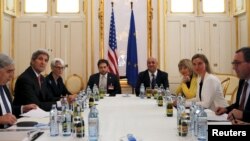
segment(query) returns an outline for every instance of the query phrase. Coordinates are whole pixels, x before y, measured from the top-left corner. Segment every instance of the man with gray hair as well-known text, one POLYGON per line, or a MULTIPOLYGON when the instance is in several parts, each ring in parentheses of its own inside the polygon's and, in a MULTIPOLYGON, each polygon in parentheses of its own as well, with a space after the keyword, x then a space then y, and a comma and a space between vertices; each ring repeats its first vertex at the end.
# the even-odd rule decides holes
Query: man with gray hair
POLYGON ((14 63, 12 59, 8 56, 4 54, 0 53, 0 128, 6 128, 10 125, 13 125, 16 121, 16 117, 18 117, 21 113, 26 112, 27 112, 32 109, 35 109, 37 106, 34 104, 25 105, 21 106, 14 106, 12 103, 12 97, 6 85, 11 79, 13 79, 15 67, 14 69, 14 63))
POLYGON ((44 83, 44 76, 41 75, 42 72, 45 71, 47 64, 49 60, 49 55, 47 51, 42 49, 39 49, 32 54, 30 65, 18 78, 16 82, 14 91, 15 95, 14 102, 13 100, 14 105, 20 105, 34 103, 38 105, 41 108, 46 111, 50 110, 53 104, 57 104, 55 103, 60 99, 55 99, 49 92, 47 88, 46 83, 44 83))

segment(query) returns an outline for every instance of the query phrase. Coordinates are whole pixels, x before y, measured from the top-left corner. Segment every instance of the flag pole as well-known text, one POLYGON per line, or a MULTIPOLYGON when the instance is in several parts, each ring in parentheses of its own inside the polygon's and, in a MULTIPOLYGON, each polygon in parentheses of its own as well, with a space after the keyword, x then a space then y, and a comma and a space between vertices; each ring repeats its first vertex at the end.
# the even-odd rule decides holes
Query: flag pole
MULTIPOLYGON (((136 93, 135 92, 135 89, 132 85, 132 94, 136 93)), ((131 6, 131 10, 133 10, 133 2, 132 1, 130 2, 131 6)))
POLYGON ((133 2, 131 2, 131 11, 130 24, 128 40, 127 55, 126 72, 127 79, 127 83, 132 86, 132 93, 134 93, 134 88, 136 88, 137 79, 138 75, 138 67, 137 52, 136 35, 135 23, 133 11, 133 2))

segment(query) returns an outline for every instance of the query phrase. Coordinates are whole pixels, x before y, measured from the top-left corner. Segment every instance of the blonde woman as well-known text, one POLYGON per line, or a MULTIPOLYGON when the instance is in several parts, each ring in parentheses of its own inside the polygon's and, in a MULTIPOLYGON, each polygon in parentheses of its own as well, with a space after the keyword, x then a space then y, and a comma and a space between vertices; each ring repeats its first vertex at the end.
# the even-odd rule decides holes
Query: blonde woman
POLYGON ((193 72, 193 68, 191 60, 187 59, 183 59, 179 62, 178 66, 180 74, 181 72, 182 77, 182 81, 178 88, 177 87, 176 94, 182 93, 185 98, 188 99, 194 98, 196 96, 197 86, 197 75, 193 72))

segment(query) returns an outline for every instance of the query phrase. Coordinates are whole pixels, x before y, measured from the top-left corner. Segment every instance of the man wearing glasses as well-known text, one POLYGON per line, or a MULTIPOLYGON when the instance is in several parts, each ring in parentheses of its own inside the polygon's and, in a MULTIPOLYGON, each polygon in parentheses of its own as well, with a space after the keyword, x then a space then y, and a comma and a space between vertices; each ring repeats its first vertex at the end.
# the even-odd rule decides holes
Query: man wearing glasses
POLYGON ((246 122, 250 122, 250 84, 250 47, 243 47, 236 51, 233 62, 232 61, 233 68, 240 79, 235 103, 225 108, 219 107, 217 108, 216 113, 218 115, 220 115, 224 113, 228 113, 228 118, 229 120, 233 120, 234 118, 238 120, 242 120, 246 122))

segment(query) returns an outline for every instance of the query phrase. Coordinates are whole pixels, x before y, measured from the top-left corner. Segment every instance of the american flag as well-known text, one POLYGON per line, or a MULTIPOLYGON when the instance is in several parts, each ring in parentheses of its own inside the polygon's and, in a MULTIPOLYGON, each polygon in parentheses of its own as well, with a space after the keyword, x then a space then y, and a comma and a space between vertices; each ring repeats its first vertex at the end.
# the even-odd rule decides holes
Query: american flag
POLYGON ((119 76, 118 67, 118 61, 117 52, 117 48, 116 33, 115 26, 114 15, 113 8, 112 6, 111 19, 110 23, 109 40, 109 45, 108 54, 109 66, 109 70, 110 72, 115 74, 115 75, 119 76))

